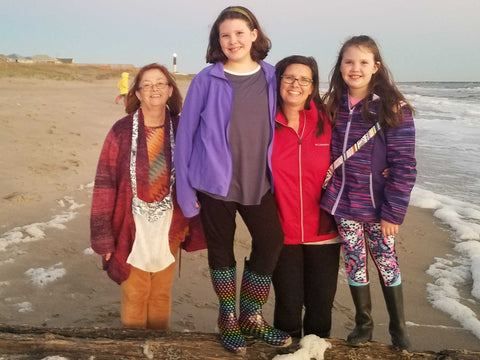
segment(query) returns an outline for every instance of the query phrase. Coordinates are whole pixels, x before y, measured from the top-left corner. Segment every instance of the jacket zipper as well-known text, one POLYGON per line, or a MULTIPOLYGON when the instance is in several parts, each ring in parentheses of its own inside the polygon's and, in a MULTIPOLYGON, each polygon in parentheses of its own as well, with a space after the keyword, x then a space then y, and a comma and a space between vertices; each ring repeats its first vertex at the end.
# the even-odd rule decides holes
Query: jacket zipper
POLYGON ((289 128, 294 132, 297 137, 298 141, 298 154, 299 176, 299 181, 300 215, 301 238, 301 242, 304 243, 304 220, 303 197, 303 189, 302 166, 302 139, 305 131, 306 125, 306 114, 304 109, 303 114, 304 122, 301 135, 291 127, 280 122, 278 122, 280 125, 289 128))
MULTIPOLYGON (((341 186, 333 207, 331 213, 333 216, 335 213, 337 208, 344 190, 345 180, 345 164, 344 162, 341 166, 342 172, 342 181, 341 186)), ((350 127, 352 119, 353 111, 353 107, 352 109, 349 105, 349 116, 346 129, 342 151, 343 154, 346 151, 347 147, 348 140, 350 127)))
POLYGON ((369 179, 369 188, 371 200, 373 208, 377 209, 376 208, 376 206, 375 199, 373 189, 373 176, 372 172, 370 172, 369 179))
POLYGON ((299 149, 298 153, 299 171, 299 182, 300 200, 300 204, 301 226, 301 239, 302 245, 304 242, 304 216, 303 193, 303 180, 302 173, 303 175, 302 168, 302 140, 306 126, 306 117, 305 110, 303 110, 303 117, 304 122, 301 135, 297 133, 299 149))

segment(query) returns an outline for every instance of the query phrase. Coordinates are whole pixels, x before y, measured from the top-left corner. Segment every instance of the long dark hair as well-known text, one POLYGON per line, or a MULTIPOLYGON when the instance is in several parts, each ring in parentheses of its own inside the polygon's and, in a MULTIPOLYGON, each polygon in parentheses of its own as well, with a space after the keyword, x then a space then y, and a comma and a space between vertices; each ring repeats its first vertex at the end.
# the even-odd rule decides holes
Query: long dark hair
POLYGON ((158 69, 164 74, 168 81, 168 83, 173 89, 172 96, 168 99, 167 103, 167 107, 171 115, 176 116, 180 114, 182 107, 183 100, 180 92, 177 86, 174 78, 165 66, 156 63, 152 63, 141 68, 138 73, 135 77, 134 81, 127 95, 126 104, 126 108, 125 106, 126 113, 130 114, 136 111, 140 106, 140 100, 137 98, 136 93, 139 89, 141 81, 145 72, 154 69, 158 69))
POLYGON ((287 67, 293 64, 301 64, 309 67, 312 73, 312 92, 305 101, 304 109, 310 110, 310 104, 312 99, 318 112, 317 132, 316 135, 317 137, 323 133, 324 127, 321 114, 325 112, 325 108, 321 97, 319 93, 319 88, 320 84, 318 67, 316 61, 313 57, 309 57, 298 55, 292 55, 281 60, 276 64, 277 96, 277 111, 283 113, 283 107, 284 105, 283 100, 280 94, 280 85, 282 77, 287 67))
POLYGON ((324 96, 324 101, 326 105, 327 113, 332 122, 336 119, 340 102, 344 91, 347 87, 342 77, 340 69, 343 59, 343 55, 347 48, 354 46, 366 48, 373 54, 374 62, 380 63, 379 69, 372 76, 369 86, 369 94, 364 100, 361 111, 363 120, 369 122, 374 122, 374 117, 369 111, 369 103, 371 102, 373 94, 377 94, 381 100, 381 104, 377 111, 377 118, 383 128, 389 128, 397 126, 399 122, 403 120, 402 106, 408 107, 412 113, 415 111, 398 89, 393 80, 393 77, 388 68, 383 61, 378 47, 375 41, 370 37, 366 35, 361 35, 352 37, 344 43, 339 52, 337 61, 330 74, 330 84, 328 90, 324 96))
POLYGON ((222 22, 228 19, 240 19, 245 21, 251 31, 257 28, 257 39, 253 42, 250 54, 252 59, 257 62, 266 58, 271 47, 271 41, 263 32, 258 21, 252 12, 246 8, 241 6, 231 6, 224 9, 219 15, 213 25, 210 32, 206 56, 206 62, 213 64, 219 62, 225 63, 228 59, 223 52, 219 40, 219 27, 222 22))

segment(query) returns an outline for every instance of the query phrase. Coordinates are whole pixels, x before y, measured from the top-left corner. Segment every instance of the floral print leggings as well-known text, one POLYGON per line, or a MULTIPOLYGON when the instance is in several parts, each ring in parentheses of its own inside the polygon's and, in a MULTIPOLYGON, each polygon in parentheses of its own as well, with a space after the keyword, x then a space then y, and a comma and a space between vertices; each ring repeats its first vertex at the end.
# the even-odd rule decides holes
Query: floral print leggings
POLYGON ((381 228, 380 223, 366 223, 335 217, 337 223, 339 234, 341 239, 347 277, 350 285, 357 286, 369 284, 367 265, 367 246, 370 252, 384 283, 388 287, 401 284, 401 276, 397 256, 395 251, 394 236, 390 236, 384 237, 381 232, 381 228))

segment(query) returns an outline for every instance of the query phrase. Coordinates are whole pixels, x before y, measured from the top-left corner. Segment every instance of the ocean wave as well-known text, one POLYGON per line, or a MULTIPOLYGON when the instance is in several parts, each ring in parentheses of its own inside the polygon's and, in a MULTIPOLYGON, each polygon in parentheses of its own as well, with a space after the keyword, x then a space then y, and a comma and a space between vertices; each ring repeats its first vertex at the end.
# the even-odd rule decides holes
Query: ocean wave
POLYGON ((427 297, 432 306, 448 314, 455 320, 480 339, 480 321, 477 315, 480 311, 480 261, 480 206, 435 193, 416 186, 412 192, 411 205, 435 210, 434 215, 453 230, 454 236, 452 240, 455 245, 452 254, 446 254, 446 258, 437 257, 426 273, 433 277, 433 282, 427 284, 427 297))

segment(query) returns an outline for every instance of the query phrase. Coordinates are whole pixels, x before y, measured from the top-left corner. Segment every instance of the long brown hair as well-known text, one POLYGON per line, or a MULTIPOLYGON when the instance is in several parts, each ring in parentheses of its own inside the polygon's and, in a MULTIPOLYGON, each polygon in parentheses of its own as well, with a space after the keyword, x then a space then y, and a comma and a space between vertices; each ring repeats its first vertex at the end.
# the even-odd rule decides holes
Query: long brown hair
POLYGON ((364 99, 361 111, 363 120, 369 122, 374 122, 373 116, 369 111, 369 103, 371 102, 373 94, 377 94, 381 100, 381 104, 377 111, 377 118, 383 128, 389 128, 397 126, 399 122, 403 120, 403 112, 399 109, 403 106, 407 106, 413 114, 414 110, 412 105, 408 103, 404 96, 398 89, 393 80, 393 76, 383 61, 378 46, 371 37, 364 35, 352 37, 344 43, 339 52, 337 61, 330 74, 330 84, 328 90, 323 98, 326 105, 327 113, 332 122, 336 120, 340 102, 342 98, 343 93, 347 87, 342 77, 340 70, 343 58, 343 55, 347 48, 354 46, 365 48, 373 54, 374 62, 380 63, 378 71, 373 75, 369 84, 369 95, 364 99))
POLYGON ((172 96, 168 100, 166 104, 170 114, 174 116, 179 115, 181 111, 182 107, 183 100, 180 92, 177 86, 174 78, 165 66, 156 63, 152 63, 141 68, 138 73, 135 77, 134 81, 127 95, 126 104, 126 108, 125 106, 126 113, 130 114, 136 111, 140 106, 140 100, 137 98, 136 93, 139 89, 141 81, 145 72, 154 69, 160 70, 164 74, 168 81, 168 83, 173 89, 172 96))
POLYGON ((219 15, 213 25, 210 32, 206 56, 206 62, 213 64, 219 62, 225 63, 228 59, 223 52, 219 40, 219 27, 222 22, 228 19, 239 19, 244 20, 251 31, 257 28, 257 38, 252 44, 250 53, 252 60, 257 61, 257 62, 266 58, 271 47, 271 41, 263 32, 258 21, 252 12, 247 8, 240 6, 231 6, 224 9, 219 15))
POLYGON ((294 64, 301 64, 309 67, 312 73, 312 92, 305 101, 304 109, 310 110, 310 102, 313 100, 318 112, 317 132, 316 135, 317 137, 323 133, 324 127, 321 114, 325 112, 324 105, 319 93, 319 88, 320 84, 318 67, 316 61, 313 57, 309 57, 298 55, 293 55, 280 60, 275 66, 276 70, 277 90, 277 111, 283 113, 283 100, 280 94, 280 85, 283 74, 288 66, 294 64))

